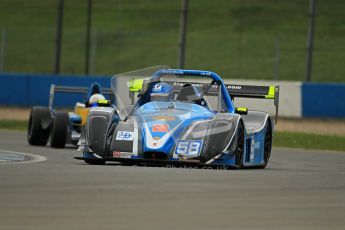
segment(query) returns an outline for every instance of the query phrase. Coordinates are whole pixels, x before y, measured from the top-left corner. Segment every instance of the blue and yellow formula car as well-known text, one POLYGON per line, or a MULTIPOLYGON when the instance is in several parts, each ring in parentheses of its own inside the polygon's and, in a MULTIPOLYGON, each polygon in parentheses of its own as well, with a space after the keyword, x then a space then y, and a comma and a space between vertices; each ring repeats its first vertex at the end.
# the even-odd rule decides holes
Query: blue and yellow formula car
POLYGON ((92 83, 89 88, 85 87, 79 87, 63 86, 51 85, 49 101, 49 107, 34 106, 31 110, 28 126, 27 137, 29 144, 34 145, 46 145, 49 139, 51 147, 59 148, 63 148, 68 142, 77 146, 82 128, 85 125, 88 114, 91 107, 97 105, 103 101, 107 104, 109 100, 105 100, 104 95, 112 95, 111 89, 104 88, 102 89, 98 83, 92 83), (54 96, 56 92, 61 93, 72 93, 85 94, 86 98, 84 103, 76 102, 73 112, 57 111, 54 107, 54 96))
POLYGON ((152 68, 117 75, 112 78, 112 88, 115 95, 116 107, 99 106, 91 108, 88 116, 84 134, 81 138, 79 150, 83 151, 83 157, 76 157, 90 164, 102 164, 108 161, 115 161, 127 164, 165 164, 233 167, 238 168, 245 168, 250 167, 265 168, 270 158, 274 125, 274 119, 267 112, 255 111, 236 107, 233 100, 236 97, 272 99, 278 113, 279 86, 226 85, 218 74, 209 71, 176 69, 152 68))

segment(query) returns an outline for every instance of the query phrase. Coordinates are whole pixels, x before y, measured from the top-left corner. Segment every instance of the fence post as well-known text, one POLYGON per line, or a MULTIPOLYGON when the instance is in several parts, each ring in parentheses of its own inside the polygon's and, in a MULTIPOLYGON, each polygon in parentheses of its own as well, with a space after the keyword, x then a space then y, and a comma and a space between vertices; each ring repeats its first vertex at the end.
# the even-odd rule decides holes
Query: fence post
POLYGON ((2 28, 1 31, 1 37, 0 54, 0 72, 4 72, 4 67, 5 55, 6 39, 6 32, 5 28, 2 28))
POLYGON ((187 28, 188 10, 188 0, 182 0, 182 8, 180 22, 180 34, 179 53, 179 68, 182 69, 184 68, 185 64, 185 55, 186 37, 187 28))
POLYGON ((87 16, 86 33, 86 44, 85 51, 85 75, 87 75, 89 74, 90 56, 90 43, 91 31, 92 13, 92 0, 88 0, 87 12, 87 16))
POLYGON ((309 26, 308 31, 307 50, 307 59, 306 74, 305 79, 307 82, 311 81, 312 69, 313 54, 314 44, 314 35, 315 25, 316 5, 316 0, 310 0, 309 11, 309 26))
POLYGON ((96 61, 96 54, 98 42, 98 37, 97 30, 92 30, 91 37, 91 43, 90 60, 91 58, 90 65, 90 73, 93 74, 95 73, 96 61))
POLYGON ((277 35, 275 37, 275 61, 274 76, 274 80, 278 80, 279 78, 279 73, 280 57, 280 37, 281 36, 277 35))
POLYGON ((64 4, 64 0, 59 0, 58 9, 57 19, 56 34, 56 41, 55 58, 55 62, 54 73, 59 75, 60 71, 61 54, 62 38, 63 22, 64 4))

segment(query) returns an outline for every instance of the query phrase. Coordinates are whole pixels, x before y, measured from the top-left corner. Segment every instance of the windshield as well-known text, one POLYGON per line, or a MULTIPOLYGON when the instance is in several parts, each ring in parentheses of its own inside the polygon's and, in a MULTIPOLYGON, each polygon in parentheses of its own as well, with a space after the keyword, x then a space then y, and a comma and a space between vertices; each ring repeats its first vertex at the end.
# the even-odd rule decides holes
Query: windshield
POLYGON ((129 115, 135 105, 139 107, 144 104, 150 102, 179 102, 193 104, 197 104, 206 108, 212 111, 226 112, 228 110, 217 84, 212 84, 212 79, 207 76, 197 76, 166 74, 159 77, 152 77, 157 71, 170 69, 169 67, 163 66, 157 66, 144 69, 116 75, 112 78, 112 87, 115 97, 115 101, 119 114, 122 119, 129 115), (138 102, 139 97, 141 101, 138 102))
POLYGON ((111 83, 111 87, 115 97, 114 101, 121 119, 123 119, 128 116, 133 107, 138 100, 138 95, 142 87, 143 80, 148 81, 155 72, 162 69, 170 69, 166 66, 154 66, 156 67, 151 67, 134 71, 118 74, 112 77, 111 83))
POLYGON ((202 77, 198 76, 198 77, 186 75, 165 75, 160 78, 160 82, 166 83, 172 85, 175 92, 175 96, 174 100, 180 102, 198 104, 206 107, 213 111, 217 111, 220 105, 220 112, 228 111, 226 105, 218 90, 218 85, 212 83, 212 79, 206 76, 202 77))

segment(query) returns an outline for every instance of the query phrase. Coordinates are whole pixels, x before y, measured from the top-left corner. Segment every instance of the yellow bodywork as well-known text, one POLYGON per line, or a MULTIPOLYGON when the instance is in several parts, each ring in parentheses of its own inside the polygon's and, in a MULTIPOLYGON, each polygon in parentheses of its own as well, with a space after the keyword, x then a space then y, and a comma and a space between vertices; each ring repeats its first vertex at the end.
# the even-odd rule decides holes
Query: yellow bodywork
POLYGON ((135 80, 131 80, 129 83, 129 90, 132 92, 138 92, 142 89, 144 81, 143 79, 133 79, 135 80))
POLYGON ((97 106, 109 106, 110 105, 110 101, 108 100, 98 100, 97 104, 99 105, 97 106))
POLYGON ((236 109, 236 112, 240 112, 247 113, 248 112, 248 108, 242 107, 236 107, 235 111, 236 109))
POLYGON ((266 99, 274 99, 275 97, 275 86, 270 86, 269 89, 268 95, 265 96, 266 99))
POLYGON ((79 115, 81 118, 81 125, 85 125, 90 108, 86 108, 81 106, 76 105, 74 110, 75 114, 79 115))

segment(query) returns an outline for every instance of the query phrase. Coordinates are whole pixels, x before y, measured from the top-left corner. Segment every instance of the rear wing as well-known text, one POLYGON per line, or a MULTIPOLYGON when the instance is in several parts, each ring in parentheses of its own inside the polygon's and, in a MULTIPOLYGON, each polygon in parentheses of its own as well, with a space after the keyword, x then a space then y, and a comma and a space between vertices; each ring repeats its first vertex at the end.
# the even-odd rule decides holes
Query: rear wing
MULTIPOLYGON (((232 100, 237 97, 246 98, 269 99, 274 100, 275 111, 276 115, 275 121, 277 122, 278 118, 279 98, 279 86, 264 86, 242 85, 238 85, 226 84, 225 86, 228 92, 228 93, 232 100)), ((205 95, 218 95, 219 92, 218 85, 214 84, 202 83, 178 82, 171 82, 173 87, 174 91, 180 91, 185 84, 190 84, 198 89, 203 91, 205 95)))
MULTIPOLYGON (((93 85, 90 87, 81 87, 67 86, 63 86, 52 84, 50 88, 49 103, 49 108, 52 109, 54 100, 55 92, 64 93, 70 93, 87 94, 87 97, 89 97, 92 92, 93 85)), ((111 88, 99 88, 101 87, 98 88, 99 92, 97 93, 100 93, 104 95, 110 95, 112 98, 113 94, 111 88)))
POLYGON ((242 85, 235 85, 225 84, 226 87, 231 99, 238 97, 247 98, 268 99, 274 100, 275 112, 275 122, 276 124, 278 119, 279 99, 279 90, 280 90, 279 86, 264 86, 242 85))

